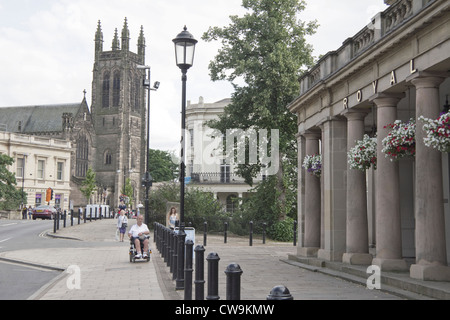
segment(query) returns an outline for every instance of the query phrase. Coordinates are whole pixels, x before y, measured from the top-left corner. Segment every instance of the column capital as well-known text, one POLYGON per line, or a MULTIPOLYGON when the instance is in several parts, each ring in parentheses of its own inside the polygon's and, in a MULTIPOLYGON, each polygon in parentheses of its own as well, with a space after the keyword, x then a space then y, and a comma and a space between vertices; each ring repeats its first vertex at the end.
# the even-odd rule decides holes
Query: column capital
POLYGON ((396 107, 398 102, 405 97, 405 93, 388 93, 382 92, 372 95, 369 99, 369 101, 374 102, 378 108, 387 107, 396 107))
POLYGON ((309 131, 307 131, 301 134, 306 140, 317 140, 321 138, 321 133, 319 132, 309 131))
POLYGON ((358 121, 358 120, 362 121, 368 114, 372 110, 364 109, 349 109, 342 113, 342 115, 346 117, 348 121, 358 121))
POLYGON ((410 82, 417 88, 438 88, 441 83, 448 77, 450 77, 450 72, 418 72, 413 74, 406 78, 406 82, 410 82))

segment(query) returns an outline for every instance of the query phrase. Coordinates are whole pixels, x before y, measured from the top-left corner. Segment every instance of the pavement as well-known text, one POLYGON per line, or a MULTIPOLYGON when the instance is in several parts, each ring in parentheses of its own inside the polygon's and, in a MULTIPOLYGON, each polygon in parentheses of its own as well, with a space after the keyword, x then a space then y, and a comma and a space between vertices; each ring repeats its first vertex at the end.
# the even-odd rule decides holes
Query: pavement
MULTIPOLYGON (((175 282, 169 268, 156 248, 151 232, 150 246, 153 251, 150 262, 130 263, 128 253, 129 241, 121 242, 115 240, 116 220, 105 219, 62 228, 55 233, 49 229, 44 235, 57 241, 62 238, 74 241, 74 248, 48 248, 0 252, 0 259, 13 262, 61 271, 59 275, 30 296, 27 300, 184 300, 184 290, 176 290, 175 282), (80 247, 75 245, 79 240, 93 245, 80 247)), ((296 249, 292 243, 273 242, 268 239, 264 245, 261 239, 255 238, 251 247, 248 238, 228 236, 226 245, 222 235, 208 235, 205 250, 205 258, 211 253, 216 253, 219 257, 219 300, 226 300, 226 268, 231 264, 238 264, 243 272, 241 276, 241 300, 265 300, 273 287, 281 285, 287 287, 294 300, 361 300, 450 299, 450 283, 416 281, 401 273, 383 274, 381 289, 369 289, 366 284, 369 276, 365 267, 354 267, 337 263, 326 264, 322 261, 312 260, 305 261, 296 258, 296 249)), ((205 260, 205 298, 208 293, 208 266, 205 260)), ((197 234, 194 247, 203 244, 203 234, 197 234)), ((195 287, 192 295, 195 297, 195 287)))

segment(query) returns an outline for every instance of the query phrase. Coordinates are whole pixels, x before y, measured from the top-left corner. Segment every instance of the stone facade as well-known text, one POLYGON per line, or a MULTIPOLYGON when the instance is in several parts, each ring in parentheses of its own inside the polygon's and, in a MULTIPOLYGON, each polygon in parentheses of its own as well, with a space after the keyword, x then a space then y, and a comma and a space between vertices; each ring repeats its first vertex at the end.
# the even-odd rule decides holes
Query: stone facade
POLYGON ((448 155, 426 147, 423 142, 424 132, 419 117, 437 118, 450 91, 450 2, 443 0, 400 0, 388 2, 389 8, 373 17, 372 22, 353 37, 347 39, 340 48, 323 56, 313 68, 300 77, 300 95, 287 108, 298 116, 299 169, 305 155, 321 152, 323 159, 322 178, 311 177, 303 170, 299 170, 299 241, 298 254, 355 264, 376 264, 383 270, 410 270, 411 277, 426 280, 450 280, 450 239, 449 168, 448 155), (388 135, 385 126, 397 120, 407 121, 411 118, 416 119, 416 154, 413 160, 389 161, 381 151, 382 139, 388 135), (347 160, 347 152, 365 133, 376 135, 378 144, 377 157, 377 170, 367 170, 366 174, 350 169, 347 160))
POLYGON ((17 188, 23 188, 27 195, 27 206, 31 205, 33 207, 46 204, 46 191, 49 187, 53 189, 54 193, 54 197, 51 204, 61 208, 63 210, 69 210, 69 200, 71 195, 70 176, 71 143, 65 140, 5 132, 0 132, 0 153, 5 154, 14 159, 14 164, 8 169, 16 175, 17 188))
POLYGON ((72 147, 70 158, 70 175, 71 197, 75 208, 86 205, 87 201, 80 191, 80 187, 90 166, 96 174, 98 187, 90 202, 107 204, 114 208, 118 207, 120 194, 126 179, 130 179, 134 191, 132 207, 136 208, 142 198, 141 178, 145 170, 146 130, 146 95, 144 86, 145 70, 136 67, 145 64, 145 40, 142 27, 138 38, 137 53, 130 52, 130 36, 127 20, 125 18, 120 40, 116 30, 110 51, 103 51, 103 35, 100 20, 95 35, 95 55, 92 86, 92 104, 89 109, 85 96, 81 103, 46 106, 12 107, 0 108, 0 125, 7 131, 36 136, 49 137, 69 141, 72 147))

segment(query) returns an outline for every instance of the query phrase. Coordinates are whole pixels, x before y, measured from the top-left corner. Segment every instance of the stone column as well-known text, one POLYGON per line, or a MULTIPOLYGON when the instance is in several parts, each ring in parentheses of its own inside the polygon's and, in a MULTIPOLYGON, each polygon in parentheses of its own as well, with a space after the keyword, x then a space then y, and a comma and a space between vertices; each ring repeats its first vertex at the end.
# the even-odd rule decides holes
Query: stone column
POLYGON ((304 246, 304 225, 305 203, 305 170, 301 170, 302 166, 303 159, 306 155, 305 144, 305 139, 301 134, 297 134, 298 152, 298 189, 297 193, 298 197, 297 213, 298 229, 298 240, 297 244, 299 249, 304 246))
POLYGON ((450 281, 450 267, 447 266, 443 196, 442 155, 440 151, 425 146, 423 139, 425 135, 423 124, 418 118, 422 116, 433 119, 437 119, 441 110, 439 99, 439 85, 445 80, 445 76, 440 76, 424 73, 417 73, 409 78, 416 89, 416 158, 415 173, 417 182, 415 186, 415 220, 416 264, 411 265, 410 276, 417 279, 427 280, 450 281))
POLYGON ((323 124, 323 163, 322 168, 323 190, 323 234, 323 243, 322 247, 318 252, 318 258, 333 261, 342 261, 342 256, 345 251, 346 235, 346 196, 347 150, 347 120, 343 117, 333 117, 326 120, 323 124))
MULTIPOLYGON (((304 233, 303 238, 304 242, 302 248, 298 248, 298 254, 304 256, 315 256, 320 246, 320 212, 321 208, 320 185, 320 179, 314 175, 307 172, 305 174, 305 195, 304 202, 305 206, 304 219, 304 233)), ((303 134, 305 140, 305 149, 306 155, 312 155, 319 154, 319 142, 320 134, 312 133, 307 133, 303 134)))
POLYGON ((376 256, 371 263, 377 265, 384 271, 407 271, 407 264, 402 258, 402 237, 400 208, 399 175, 399 164, 388 159, 382 151, 382 141, 388 134, 389 130, 386 126, 394 123, 397 118, 397 104, 404 96, 404 94, 395 94, 379 93, 369 98, 377 105, 377 159, 376 182, 376 256))
MULTIPOLYGON (((346 231, 346 251, 343 255, 342 259, 344 263, 360 265, 369 265, 373 257, 369 254, 368 231, 366 182, 366 173, 356 169, 350 169, 350 166, 347 162, 347 200, 346 204, 347 208, 346 231)), ((364 122, 367 112, 361 111, 349 111, 344 115, 347 119, 347 150, 353 148, 358 140, 362 140, 364 135, 364 122)))

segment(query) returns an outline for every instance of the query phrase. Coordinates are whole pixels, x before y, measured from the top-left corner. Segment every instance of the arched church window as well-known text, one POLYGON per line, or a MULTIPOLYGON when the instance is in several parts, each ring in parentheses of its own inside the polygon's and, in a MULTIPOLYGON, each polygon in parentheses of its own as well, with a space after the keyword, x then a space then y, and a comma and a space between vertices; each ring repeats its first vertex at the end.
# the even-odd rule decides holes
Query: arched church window
POLYGON ((78 139, 76 143, 77 143, 76 158, 76 176, 81 177, 86 177, 86 173, 88 168, 89 148, 89 143, 87 138, 86 135, 82 134, 78 139))
POLYGON ((121 72, 117 71, 114 73, 113 86, 113 107, 119 107, 120 101, 120 94, 121 80, 120 73, 121 72))
POLYGON ((104 75, 103 79, 102 96, 102 107, 105 108, 109 108, 110 87, 110 73, 108 72, 107 71, 104 75))
POLYGON ((111 165, 112 163, 112 155, 110 150, 106 150, 104 156, 104 164, 107 165, 111 165))

